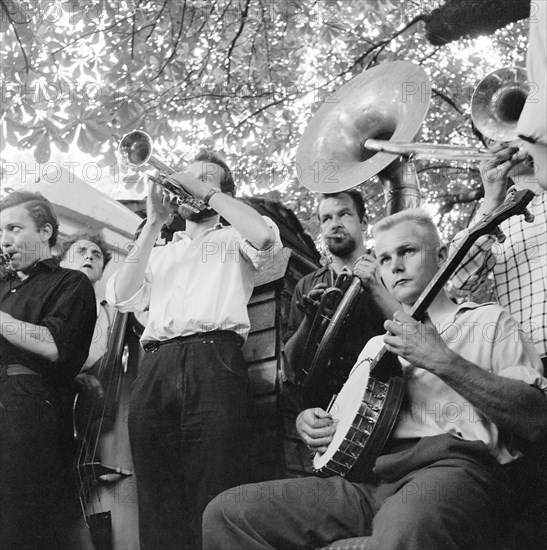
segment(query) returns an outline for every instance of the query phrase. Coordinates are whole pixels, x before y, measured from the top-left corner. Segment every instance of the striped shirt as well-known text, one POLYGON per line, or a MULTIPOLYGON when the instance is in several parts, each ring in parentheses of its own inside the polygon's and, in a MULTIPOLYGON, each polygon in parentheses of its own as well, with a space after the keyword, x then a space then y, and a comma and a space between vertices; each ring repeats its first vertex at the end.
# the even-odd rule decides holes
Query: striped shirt
MULTIPOLYGON (((528 211, 536 217, 532 223, 525 222, 523 216, 514 216, 501 223, 500 228, 507 239, 500 244, 492 235, 481 237, 474 244, 451 279, 452 285, 459 290, 474 292, 486 279, 489 273, 493 274, 494 286, 498 302, 512 314, 521 325, 524 331, 533 341, 541 358, 547 357, 547 191, 542 191, 528 205, 528 211)), ((457 246, 465 236, 465 230, 455 235, 451 246, 457 246)), ((481 216, 479 212, 470 226, 481 216)))

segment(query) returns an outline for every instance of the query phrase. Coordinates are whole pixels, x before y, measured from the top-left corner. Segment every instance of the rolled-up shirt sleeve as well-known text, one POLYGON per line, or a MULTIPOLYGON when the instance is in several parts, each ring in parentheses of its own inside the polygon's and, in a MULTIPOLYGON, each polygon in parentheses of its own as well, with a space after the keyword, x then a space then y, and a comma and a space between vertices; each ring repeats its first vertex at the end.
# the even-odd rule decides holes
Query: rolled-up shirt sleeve
POLYGON ((536 387, 547 394, 547 380, 544 376, 543 365, 538 353, 530 338, 522 329, 518 323, 507 311, 503 310, 498 320, 496 341, 494 345, 492 359, 493 369, 499 376, 520 381, 536 387))
POLYGON ((146 269, 144 281, 136 292, 131 297, 124 301, 118 300, 115 290, 115 284, 119 274, 119 272, 115 272, 109 279, 106 284, 105 295, 107 302, 118 310, 122 312, 144 311, 149 307, 152 281, 152 275, 149 263, 146 269))
POLYGON ((239 249, 244 257, 248 259, 258 271, 270 262, 275 262, 278 255, 282 253, 283 247, 281 242, 279 230, 276 224, 267 216, 261 216, 266 223, 274 232, 275 237, 273 245, 267 249, 263 250, 259 250, 252 245, 250 241, 244 238, 237 232, 236 233, 239 244, 239 249))

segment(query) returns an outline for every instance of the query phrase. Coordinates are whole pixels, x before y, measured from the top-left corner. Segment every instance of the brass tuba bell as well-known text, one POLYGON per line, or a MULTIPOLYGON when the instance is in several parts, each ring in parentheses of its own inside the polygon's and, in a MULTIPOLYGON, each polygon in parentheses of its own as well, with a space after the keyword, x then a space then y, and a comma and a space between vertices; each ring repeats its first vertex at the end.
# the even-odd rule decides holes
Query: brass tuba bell
POLYGON ((299 182, 313 192, 332 193, 343 191, 359 185, 380 172, 394 161, 394 157, 386 153, 377 153, 364 147, 365 141, 370 138, 384 140, 411 141, 418 131, 427 113, 431 94, 429 80, 424 70, 416 64, 406 61, 395 61, 382 64, 365 71, 342 86, 339 90, 326 100, 313 117, 306 128, 297 150, 296 157, 299 182))

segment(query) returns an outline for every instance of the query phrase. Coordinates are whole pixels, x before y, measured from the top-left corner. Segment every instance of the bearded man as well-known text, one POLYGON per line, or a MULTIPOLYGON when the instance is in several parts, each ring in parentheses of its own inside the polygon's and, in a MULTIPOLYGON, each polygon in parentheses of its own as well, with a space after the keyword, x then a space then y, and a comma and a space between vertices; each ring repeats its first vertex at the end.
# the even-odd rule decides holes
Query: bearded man
POLYGON ((317 303, 328 287, 333 287, 337 278, 344 269, 349 269, 360 278, 365 289, 359 297, 345 324, 336 346, 337 353, 331 359, 328 382, 320 387, 313 387, 304 393, 304 405, 310 407, 327 406, 332 395, 339 390, 365 343, 374 336, 383 333, 383 322, 401 307, 389 294, 375 272, 375 258, 365 247, 364 236, 368 223, 363 196, 357 189, 337 193, 320 195, 318 213, 324 242, 328 255, 328 264, 302 278, 297 284, 293 295, 285 341, 285 355, 292 371, 297 371, 307 341, 316 311, 313 302, 317 303))
POLYGON ((147 220, 130 254, 119 271, 107 282, 107 301, 122 311, 149 311, 147 323, 141 339, 145 352, 139 375, 132 388, 129 417, 129 434, 138 484, 140 550, 200 549, 201 514, 207 503, 220 492, 246 479, 248 376, 241 348, 250 328, 247 305, 253 289, 253 274, 270 261, 275 261, 273 249, 280 242, 276 225, 245 204, 233 198, 235 184, 228 166, 213 153, 202 152, 187 168, 186 172, 170 176, 192 195, 209 206, 198 214, 183 203, 178 212, 186 221, 185 231, 176 233, 169 245, 153 247, 171 213, 170 196, 158 186, 150 186, 147 201, 147 220), (232 225, 228 227, 219 224, 220 216, 232 225))

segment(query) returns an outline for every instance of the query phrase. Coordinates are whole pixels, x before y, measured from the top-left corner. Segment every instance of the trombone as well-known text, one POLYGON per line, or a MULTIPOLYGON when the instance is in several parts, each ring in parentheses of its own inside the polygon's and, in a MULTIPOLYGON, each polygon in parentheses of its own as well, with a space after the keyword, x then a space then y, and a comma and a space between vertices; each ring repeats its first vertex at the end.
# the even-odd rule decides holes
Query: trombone
POLYGON ((430 160, 441 159, 457 161, 475 161, 492 160, 496 158, 496 155, 485 148, 478 148, 441 144, 417 143, 408 143, 394 142, 387 140, 380 140, 369 138, 364 143, 364 147, 369 150, 377 152, 384 152, 407 157, 411 160, 430 160))
POLYGON ((151 136, 142 130, 135 130, 124 135, 118 146, 118 153, 121 161, 124 165, 139 169, 145 164, 149 164, 159 171, 158 176, 148 176, 152 181, 167 190, 170 194, 175 196, 179 205, 185 204, 196 213, 200 211, 208 208, 207 204, 193 196, 181 187, 180 184, 171 178, 169 178, 175 171, 160 160, 152 155, 153 148, 151 136))
MULTIPOLYGON (((471 118, 477 129, 486 137, 495 141, 513 141, 517 139, 517 123, 529 93, 529 85, 527 81, 525 70, 519 67, 506 67, 494 71, 485 76, 479 83, 475 89, 471 100, 471 118)), ((405 156, 411 160, 427 160, 444 159, 454 161, 475 161, 494 160, 497 156, 485 148, 477 148, 440 144, 418 143, 405 143, 369 138, 364 143, 365 149, 377 152, 382 152, 405 156)))

